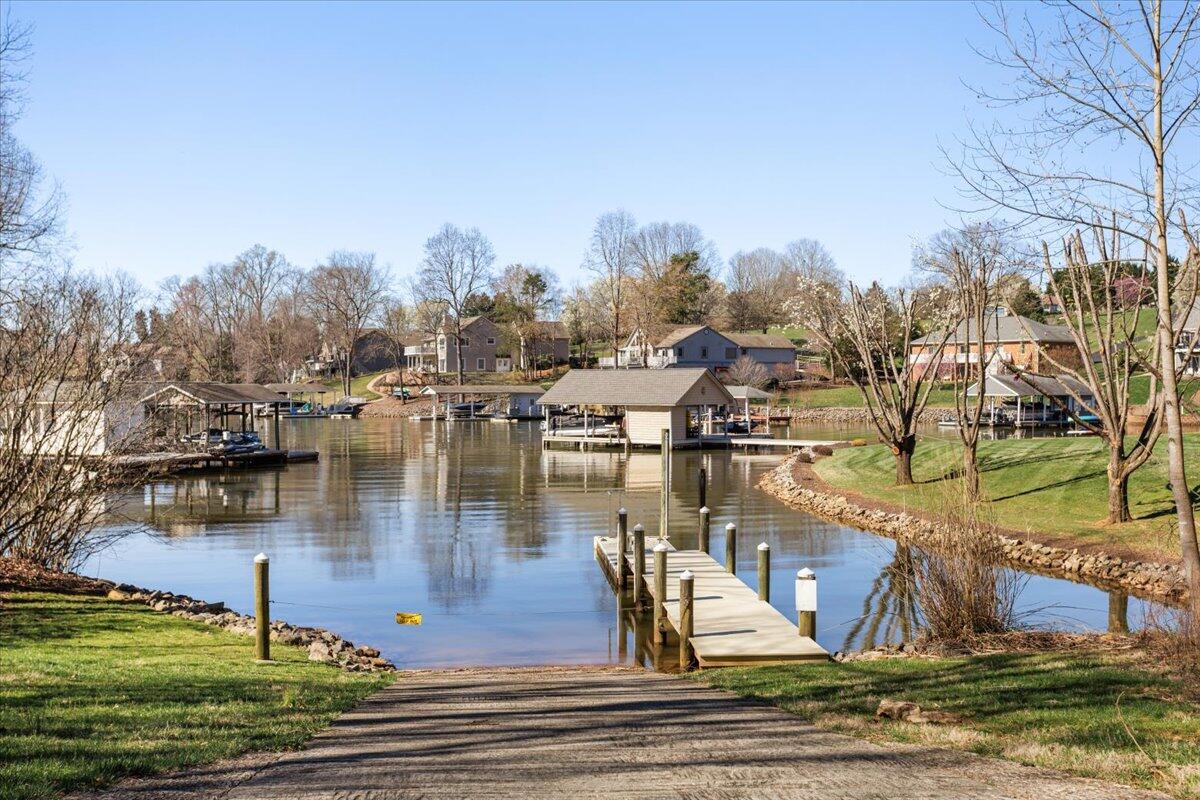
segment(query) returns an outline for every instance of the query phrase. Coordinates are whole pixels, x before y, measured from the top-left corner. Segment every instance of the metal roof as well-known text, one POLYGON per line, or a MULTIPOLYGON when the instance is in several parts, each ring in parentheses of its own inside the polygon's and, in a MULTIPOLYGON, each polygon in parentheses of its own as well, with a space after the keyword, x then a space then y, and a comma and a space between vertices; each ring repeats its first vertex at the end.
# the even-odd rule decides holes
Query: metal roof
MULTIPOLYGON (((1082 397, 1090 397, 1092 393, 1090 388, 1085 384, 1068 375, 1050 376, 1025 373, 1020 375, 1010 374, 990 374, 986 376, 984 396, 1003 397, 1043 396, 1048 397, 1071 397, 1073 392, 1082 397)), ((978 382, 968 388, 968 396, 978 396, 978 382)))
POLYGON ((712 398, 713 405, 731 405, 735 403, 733 396, 706 368, 668 368, 659 370, 653 369, 626 370, 570 369, 542 398, 541 405, 676 406, 697 384, 704 383, 715 388, 712 398))
POLYGON ((748 399, 752 401, 759 400, 770 400, 772 395, 755 387, 742 385, 731 385, 726 387, 732 397, 739 401, 743 401, 748 399))
POLYGON ((432 385, 424 387, 421 391, 422 394, 444 395, 471 394, 480 395, 542 395, 545 391, 540 385, 485 385, 432 385))
POLYGON ((258 403, 268 402, 277 403, 287 399, 282 395, 262 385, 203 382, 174 382, 161 385, 154 391, 139 401, 145 403, 153 399, 158 395, 169 390, 175 390, 196 400, 201 404, 212 405, 258 403))

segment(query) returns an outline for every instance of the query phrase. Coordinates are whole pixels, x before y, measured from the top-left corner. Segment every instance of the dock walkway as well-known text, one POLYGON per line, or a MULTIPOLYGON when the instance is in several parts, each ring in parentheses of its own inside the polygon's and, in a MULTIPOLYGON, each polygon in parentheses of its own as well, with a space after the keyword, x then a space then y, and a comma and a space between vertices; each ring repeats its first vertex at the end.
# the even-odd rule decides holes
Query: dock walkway
POLYGON ((750 447, 776 447, 799 448, 810 448, 821 445, 837 448, 849 446, 850 442, 841 440, 818 440, 749 437, 745 438, 733 438, 729 441, 731 446, 750 447))
MULTIPOLYGON (((800 636, 797 627, 771 605, 758 599, 757 592, 728 572, 707 553, 697 550, 675 550, 672 546, 667 559, 667 592, 663 605, 669 624, 677 632, 680 624, 678 594, 679 574, 690 569, 695 575, 695 587, 692 646, 700 667, 737 666, 819 660, 828 660, 829 654, 812 639, 800 636)), ((616 584, 617 568, 617 543, 615 537, 594 537, 596 553, 610 581, 616 584)), ((646 544, 646 587, 653 597, 654 591, 652 546, 658 541, 648 537, 646 544)), ((630 572, 634 567, 633 553, 625 553, 630 572)))

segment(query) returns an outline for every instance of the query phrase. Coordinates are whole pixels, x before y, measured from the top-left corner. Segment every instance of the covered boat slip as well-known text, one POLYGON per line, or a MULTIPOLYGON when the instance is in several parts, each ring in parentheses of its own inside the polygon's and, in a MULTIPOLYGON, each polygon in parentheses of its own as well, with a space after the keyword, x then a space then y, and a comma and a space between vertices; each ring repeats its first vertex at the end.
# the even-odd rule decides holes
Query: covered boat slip
POLYGON ((332 390, 320 383, 271 383, 264 387, 284 397, 282 403, 263 404, 260 416, 272 415, 282 405, 286 408, 282 415, 289 417, 325 417, 328 413, 323 403, 323 396, 332 390))
MULTIPOLYGON (((1090 412, 1078 401, 1093 402, 1090 387, 1067 375, 1050 376, 1027 373, 1017 374, 999 372, 986 375, 983 397, 986 401, 983 411, 985 424, 1000 427, 1065 426, 1075 423, 1072 413, 1086 417, 1090 412)), ((979 383, 968 386, 967 395, 972 398, 979 396, 979 383)))
MULTIPOLYGON (((740 666, 828 660, 829 654, 811 638, 800 635, 797 627, 769 603, 759 599, 756 592, 714 560, 708 553, 697 550, 675 550, 668 542, 666 590, 663 602, 667 620, 676 636, 681 624, 679 609, 679 575, 689 569, 695 576, 692 647, 700 667, 740 666)), ((611 584, 617 587, 618 545, 615 537, 594 537, 596 557, 611 584)), ((646 538, 645 562, 652 571, 645 573, 644 587, 654 597, 653 548, 657 540, 646 538)), ((636 568, 636 559, 627 551, 624 555, 627 572, 636 568)))
POLYGON ((421 390, 421 394, 432 398, 432 414, 424 419, 530 419, 540 416, 537 406, 545 391, 539 385, 498 385, 479 384, 475 385, 428 385, 421 390))
POLYGON ((583 446, 590 444, 661 447, 664 431, 669 431, 671 447, 699 447, 708 442, 727 444, 728 436, 711 432, 712 419, 736 407, 734 398, 709 370, 702 368, 673 368, 660 370, 571 370, 541 397, 540 404, 547 417, 547 427, 542 446, 560 443, 583 446), (583 420, 582 427, 561 427, 550 416, 551 410, 577 409, 583 420), (607 420, 601 425, 591 423, 597 412, 607 420), (621 415, 617 424, 608 423, 607 418, 621 415))

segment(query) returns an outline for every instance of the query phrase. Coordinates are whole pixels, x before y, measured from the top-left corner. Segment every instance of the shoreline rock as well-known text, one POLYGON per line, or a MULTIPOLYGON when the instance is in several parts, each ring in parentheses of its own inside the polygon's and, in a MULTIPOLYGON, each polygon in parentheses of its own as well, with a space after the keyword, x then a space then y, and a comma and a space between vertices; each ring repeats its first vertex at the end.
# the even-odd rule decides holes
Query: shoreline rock
MULTIPOLYGON (((790 407, 786 411, 792 422, 832 425, 870 425, 872 421, 866 407, 790 407)), ((955 409, 941 408, 925 408, 918 419, 919 424, 933 425, 939 422, 951 420, 955 417, 955 409)))
MULTIPOLYGON (((1005 559, 1011 566, 1109 589, 1119 589, 1136 596, 1178 604, 1187 598, 1187 590, 1182 570, 1175 565, 1124 559, 1103 553, 1082 553, 1076 548, 1070 549, 1048 546, 1029 540, 1000 535, 998 539, 1005 559)), ((953 533, 948 526, 910 514, 862 507, 843 495, 805 488, 796 482, 793 471, 800 460, 794 454, 763 477, 758 485, 760 489, 790 505, 813 515, 904 543, 935 547, 953 533)))

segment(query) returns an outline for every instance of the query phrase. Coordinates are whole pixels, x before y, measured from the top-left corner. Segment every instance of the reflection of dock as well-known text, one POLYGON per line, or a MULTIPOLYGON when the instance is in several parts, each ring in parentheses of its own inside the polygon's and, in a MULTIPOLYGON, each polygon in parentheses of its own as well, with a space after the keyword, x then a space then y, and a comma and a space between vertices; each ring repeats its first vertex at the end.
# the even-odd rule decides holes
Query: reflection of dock
MULTIPOLYGON (((667 589, 664 606, 669 624, 677 632, 680 624, 678 595, 679 575, 686 569, 695 574, 694 625, 691 643, 700 667, 714 667, 828 660, 828 653, 811 638, 800 636, 797 627, 768 603, 758 599, 757 593, 727 571, 705 552, 696 550, 672 550, 667 557, 667 589)), ((614 537, 595 537, 596 555, 611 583, 617 583, 617 543, 614 537)), ((652 540, 647 540, 646 565, 653 565, 652 540)), ((649 572, 644 583, 653 597, 654 575, 649 572)), ((635 568, 632 553, 625 553, 629 570, 635 568)))
POLYGON ((125 455, 116 457, 113 462, 116 468, 147 472, 152 477, 164 477, 188 472, 278 466, 291 462, 314 461, 319 457, 316 451, 268 449, 246 453, 226 454, 215 454, 203 452, 178 453, 164 452, 125 455))

